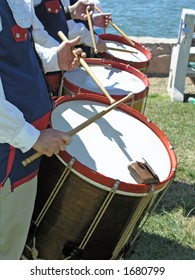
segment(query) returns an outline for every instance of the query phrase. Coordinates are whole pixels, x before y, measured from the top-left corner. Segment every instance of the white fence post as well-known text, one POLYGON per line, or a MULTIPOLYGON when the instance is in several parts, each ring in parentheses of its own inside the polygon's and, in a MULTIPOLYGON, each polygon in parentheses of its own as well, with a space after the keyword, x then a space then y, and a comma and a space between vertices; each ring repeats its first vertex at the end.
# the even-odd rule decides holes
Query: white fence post
POLYGON ((195 10, 189 9, 183 9, 180 21, 178 36, 178 40, 176 46, 173 47, 172 51, 168 83, 167 91, 173 101, 184 102, 184 96, 185 82, 186 76, 195 77, 195 69, 194 71, 188 67, 189 58, 190 54, 190 49, 191 47, 195 24, 195 10))

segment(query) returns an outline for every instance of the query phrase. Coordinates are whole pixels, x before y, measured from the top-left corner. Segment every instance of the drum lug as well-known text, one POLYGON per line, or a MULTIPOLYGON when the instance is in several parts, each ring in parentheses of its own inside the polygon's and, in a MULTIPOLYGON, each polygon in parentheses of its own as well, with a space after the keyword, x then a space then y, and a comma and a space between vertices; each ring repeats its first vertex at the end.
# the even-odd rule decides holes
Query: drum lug
POLYGON ((149 123, 153 122, 148 118, 147 117, 147 122, 149 123))
POLYGON ((169 150, 174 150, 174 148, 171 144, 169 147, 169 150))
POLYGON ((150 192, 151 193, 153 193, 155 190, 155 185, 151 185, 150 192))
POLYGON ((120 180, 117 179, 114 184, 112 188, 112 190, 116 191, 117 190, 120 183, 120 180))
POLYGON ((73 165, 76 160, 73 156, 67 166, 68 169, 71 169, 73 165))
POLYGON ((112 65, 110 64, 104 64, 103 66, 107 69, 112 69, 112 65))

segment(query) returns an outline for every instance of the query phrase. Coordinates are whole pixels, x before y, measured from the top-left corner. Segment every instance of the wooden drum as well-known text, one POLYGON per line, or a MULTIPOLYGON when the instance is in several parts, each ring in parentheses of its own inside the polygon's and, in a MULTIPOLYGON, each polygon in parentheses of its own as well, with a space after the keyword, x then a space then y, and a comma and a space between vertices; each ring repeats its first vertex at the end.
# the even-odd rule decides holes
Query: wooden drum
MULTIPOLYGON (((43 158, 39 176, 38 192, 33 221, 35 227, 34 238, 32 232, 28 241, 28 249, 33 244, 32 240, 36 240, 35 246, 39 253, 39 258, 48 260, 61 259, 120 259, 135 236, 146 214, 151 212, 171 183, 174 177, 177 163, 175 154, 168 139, 158 127, 139 112, 122 103, 118 108, 111 111, 98 120, 87 127, 74 136, 72 142, 65 151, 51 158, 43 158), (128 164, 143 157, 152 168, 158 176, 160 181, 156 184, 138 184, 128 170, 128 164)), ((92 116, 108 107, 108 100, 104 96, 80 94, 74 97, 64 96, 58 99, 56 108, 52 111, 51 122, 52 127, 64 131, 69 131, 92 116)))
MULTIPOLYGON (((85 60, 89 66, 91 70, 101 83, 107 91, 115 100, 119 100, 131 92, 133 93, 133 97, 128 101, 128 105, 132 107, 142 113, 144 112, 146 105, 150 83, 146 75, 134 68, 129 65, 121 63, 115 61, 111 61, 102 59, 92 59, 90 58, 85 60)), ((63 82, 65 94, 70 94, 75 95, 79 93, 86 93, 103 94, 98 86, 92 79, 86 71, 81 65, 75 70, 66 72, 63 77, 64 81, 63 82)))

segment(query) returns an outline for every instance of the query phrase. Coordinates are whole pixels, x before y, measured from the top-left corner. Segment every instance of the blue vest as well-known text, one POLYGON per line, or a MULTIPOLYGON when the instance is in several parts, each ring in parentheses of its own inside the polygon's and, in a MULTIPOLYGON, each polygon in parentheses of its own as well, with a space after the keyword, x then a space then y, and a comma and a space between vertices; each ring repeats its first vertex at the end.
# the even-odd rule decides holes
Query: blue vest
POLYGON ((61 40, 57 33, 59 32, 57 31, 62 31, 68 38, 68 25, 67 25, 65 12, 62 4, 60 0, 42 0, 42 1, 39 5, 35 7, 35 12, 39 20, 40 20, 43 25, 45 29, 49 34, 51 36, 59 42, 61 43, 61 40))
MULTIPOLYGON (((48 34, 60 43, 61 43, 61 39, 58 35, 58 31, 62 31, 65 35, 67 38, 68 36, 68 25, 67 25, 65 12, 62 4, 60 0, 42 0, 42 1, 39 5, 35 7, 35 11, 36 15, 43 25, 48 34)), ((54 95, 56 95, 58 91, 60 84, 62 76, 62 72, 60 71, 56 71, 54 72, 50 72, 46 74, 46 78, 50 87, 50 88, 54 95)))
MULTIPOLYGON (((0 0, 0 14, 2 25, 2 29, 0 32, 0 74, 6 99, 7 100, 14 105, 23 113, 25 120, 32 124, 40 130, 47 128, 49 121, 52 104, 44 77, 37 59, 37 57, 31 41, 31 35, 28 29, 22 28, 16 24, 6 0, 0 0)), ((24 168, 21 161, 25 159, 36 152, 32 149, 26 153, 22 153, 20 149, 16 149, 8 144, 0 144, 0 188, 9 176, 13 188, 32 178, 38 171, 40 160, 37 160, 24 168)))

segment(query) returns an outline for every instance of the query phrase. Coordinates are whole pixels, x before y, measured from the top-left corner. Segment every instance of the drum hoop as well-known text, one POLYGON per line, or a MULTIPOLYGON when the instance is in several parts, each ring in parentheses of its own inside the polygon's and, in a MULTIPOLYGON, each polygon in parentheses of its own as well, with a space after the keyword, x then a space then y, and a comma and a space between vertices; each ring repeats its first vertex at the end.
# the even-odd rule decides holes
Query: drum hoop
MULTIPOLYGON (((148 193, 152 191, 159 191, 164 189, 164 185, 168 183, 175 175, 177 166, 177 161, 175 153, 173 148, 165 134, 151 121, 145 116, 136 110, 132 108, 125 104, 121 104, 118 108, 124 112, 136 118, 148 127, 160 139, 166 150, 168 154, 170 161, 170 172, 167 178, 154 186, 155 185, 137 184, 127 183, 121 181, 117 190, 126 193, 132 193, 143 194, 148 193)), ((103 186, 107 186, 108 188, 112 188, 117 178, 115 179, 107 177, 100 173, 93 170, 76 160, 73 166, 74 171, 83 175, 81 176, 89 178, 93 183, 94 181, 103 186)), ((109 105, 109 102, 107 98, 103 96, 91 94, 81 94, 73 96, 63 96, 59 98, 56 102, 56 106, 57 106, 65 102, 76 100, 85 100, 97 102, 109 105)), ((59 156, 66 162, 64 163, 70 162, 72 156, 66 151, 60 152, 59 156)), ((51 127, 52 125, 52 119, 51 121, 51 127)))
MULTIPOLYGON (((75 163, 71 170, 71 172, 75 174, 80 178, 89 183, 97 187, 107 191, 110 191, 113 187, 117 179, 110 178, 107 177, 97 172, 95 172, 97 176, 101 175, 102 179, 103 179, 100 184, 99 180, 95 180, 95 175, 91 180, 90 172, 93 172, 93 176, 94 175, 94 170, 93 170, 88 167, 86 167, 76 160, 75 163), (110 182, 114 184, 112 185, 110 184, 110 186, 105 185, 105 183, 111 183, 110 182), (84 176, 88 174, 90 175, 88 176, 84 176), (86 168, 89 170, 84 170, 86 168), (111 182, 109 179, 113 180, 111 182)), ((134 197, 142 197, 148 195, 148 194, 151 190, 151 186, 148 186, 146 189, 144 184, 130 184, 124 182, 119 181, 121 183, 119 184, 123 184, 123 189, 121 185, 117 190, 116 189, 116 194, 117 194, 134 197), (129 188, 129 187, 129 185, 131 185, 130 191, 125 191, 123 190, 129 188), (138 187, 142 188, 141 190, 137 190, 138 187), (124 185, 127 184, 127 187, 124 185)), ((63 152, 59 152, 61 153, 56 157, 66 166, 67 166, 67 162, 69 157, 63 154, 63 152)), ((161 188, 157 187, 152 191, 156 194, 162 191, 166 188, 168 183, 166 182, 160 187, 161 188)), ((98 179, 100 179, 99 176, 98 179)))
MULTIPOLYGON (((100 34, 99 37, 99 38, 103 40, 116 41, 120 42, 132 47, 132 45, 122 36, 113 34, 105 33, 104 34, 100 34)), ((145 55, 148 61, 152 59, 152 55, 150 51, 146 47, 139 43, 133 40, 132 41, 134 44, 134 48, 137 49, 145 55)), ((138 63, 139 65, 139 62, 138 63)))
MULTIPOLYGON (((86 58, 85 60, 88 65, 92 64, 99 65, 112 65, 112 67, 128 72, 134 75, 138 78, 144 83, 145 87, 145 89, 144 89, 138 93, 134 94, 134 101, 139 101, 143 98, 145 98, 148 94, 150 83, 150 82, 147 76, 137 69, 127 64, 121 62, 111 61, 106 59, 92 58, 86 58)), ((70 81, 64 76, 63 78, 66 85, 66 88, 70 91, 76 93, 90 93, 103 95, 104 94, 99 91, 100 92, 91 91, 88 90, 83 87, 78 86, 74 84, 70 81)), ((114 99, 119 100, 122 96, 120 95, 114 95, 114 99)), ((131 99, 128 101, 130 102, 133 100, 131 99)))

